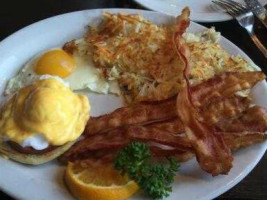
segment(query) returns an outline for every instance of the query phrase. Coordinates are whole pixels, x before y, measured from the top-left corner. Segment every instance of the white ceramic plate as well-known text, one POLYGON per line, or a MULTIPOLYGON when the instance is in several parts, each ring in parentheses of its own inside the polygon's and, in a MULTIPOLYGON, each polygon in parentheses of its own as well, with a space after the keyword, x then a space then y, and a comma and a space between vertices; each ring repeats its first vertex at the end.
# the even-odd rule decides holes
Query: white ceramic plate
MULTIPOLYGON (((50 48, 59 46, 68 41, 82 36, 85 31, 88 24, 96 24, 99 20, 103 10, 86 10, 62 15, 50 18, 31 25, 15 33, 0 43, 0 93, 2 93, 6 82, 9 78, 15 74, 26 61, 36 54, 50 48)), ((168 199, 172 200, 177 199, 187 200, 192 200, 196 199, 201 200, 211 199, 221 194, 231 188, 246 176, 255 166, 263 155, 267 147, 267 143, 263 143, 255 146, 238 151, 234 155, 234 166, 228 176, 220 176, 213 178, 208 174, 202 171, 196 161, 192 160, 182 165, 180 172, 173 185, 173 191, 168 199)), ((46 199, 69 200, 73 199, 66 189, 62 180, 64 167, 60 166, 56 161, 40 166, 28 166, 24 165, 0 158, 0 188, 15 198, 21 199, 48 200, 46 199)), ((119 98, 111 95, 100 95, 93 94, 89 95, 92 106, 92 116, 103 114, 121 106, 122 102, 119 98)), ((158 24, 167 23, 172 21, 173 17, 149 11, 135 10, 110 9, 111 12, 137 13, 158 24)), ((223 47, 233 54, 240 54, 250 60, 241 50, 225 38, 222 38, 221 43, 223 47)), ((257 95, 257 100, 261 100, 267 97, 266 87, 262 83, 258 85, 257 90, 262 96, 257 95)), ((194 32, 205 31, 205 27, 192 22, 188 31, 194 32)), ((144 199, 144 197, 136 195, 133 199, 144 199)))
MULTIPOLYGON (((149 9, 167 14, 175 16, 177 16, 180 12, 185 6, 189 6, 192 12, 191 19, 191 20, 199 22, 215 22, 224 21, 232 19, 229 15, 224 13, 225 12, 219 11, 214 6, 211 0, 134 0, 134 1, 143 6, 149 9)), ((259 2, 263 5, 267 3, 266 0, 259 0, 259 2)), ((241 0, 233 0, 241 3, 245 3, 241 0)))

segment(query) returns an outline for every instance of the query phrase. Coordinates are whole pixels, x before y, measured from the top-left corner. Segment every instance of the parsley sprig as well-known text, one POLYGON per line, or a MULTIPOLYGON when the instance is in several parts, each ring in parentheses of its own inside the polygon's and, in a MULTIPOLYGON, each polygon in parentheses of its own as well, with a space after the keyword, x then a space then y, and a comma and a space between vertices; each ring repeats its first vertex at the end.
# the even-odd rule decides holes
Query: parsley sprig
POLYGON ((154 199, 160 199, 164 197, 168 197, 170 192, 172 191, 172 187, 170 185, 174 180, 175 172, 177 172, 179 167, 178 163, 172 158, 167 158, 167 164, 159 164, 152 161, 150 151, 147 145, 142 143, 137 142, 133 142, 127 146, 120 151, 116 156, 114 165, 115 169, 119 170, 122 174, 126 174, 139 185, 139 187, 151 197, 154 199))

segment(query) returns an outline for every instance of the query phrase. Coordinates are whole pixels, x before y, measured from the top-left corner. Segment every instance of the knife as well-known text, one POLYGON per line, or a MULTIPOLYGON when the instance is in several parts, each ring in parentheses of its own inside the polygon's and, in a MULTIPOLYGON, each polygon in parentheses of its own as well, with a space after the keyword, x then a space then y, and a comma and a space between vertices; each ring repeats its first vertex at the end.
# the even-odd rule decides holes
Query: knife
POLYGON ((257 1, 259 0, 244 0, 247 5, 247 6, 260 20, 264 25, 267 29, 267 12, 265 8, 257 1))

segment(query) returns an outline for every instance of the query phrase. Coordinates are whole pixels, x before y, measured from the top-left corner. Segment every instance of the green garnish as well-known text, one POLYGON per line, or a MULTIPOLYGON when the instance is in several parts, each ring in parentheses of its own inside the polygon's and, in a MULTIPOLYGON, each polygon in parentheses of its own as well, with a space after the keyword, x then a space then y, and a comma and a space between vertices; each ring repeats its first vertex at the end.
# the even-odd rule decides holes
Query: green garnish
POLYGON ((139 187, 151 197, 154 199, 160 199, 164 197, 168 197, 170 192, 172 191, 172 187, 170 185, 174 180, 175 172, 177 172, 179 167, 178 163, 172 158, 167 158, 168 163, 164 165, 156 163, 151 160, 151 154, 149 149, 147 145, 142 143, 137 142, 133 142, 121 150, 116 156, 114 165, 115 169, 119 170, 122 174, 126 174, 139 185, 139 187))

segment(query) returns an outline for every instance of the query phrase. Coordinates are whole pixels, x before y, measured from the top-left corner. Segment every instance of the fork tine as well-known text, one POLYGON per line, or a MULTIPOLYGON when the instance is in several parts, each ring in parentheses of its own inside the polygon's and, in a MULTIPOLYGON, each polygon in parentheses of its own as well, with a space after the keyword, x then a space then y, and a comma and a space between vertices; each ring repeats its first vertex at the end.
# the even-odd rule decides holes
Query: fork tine
POLYGON ((232 8, 220 1, 211 1, 214 3, 224 9, 224 11, 231 15, 231 16, 235 17, 236 16, 235 12, 231 9, 232 8))
POLYGON ((230 0, 226 0, 232 3, 233 4, 234 4, 240 8, 246 10, 248 10, 248 8, 244 5, 240 3, 230 0))
POLYGON ((243 14, 241 13, 247 12, 239 5, 237 4, 239 3, 229 0, 218 0, 221 2, 227 5, 228 7, 236 12, 236 15, 243 14))

